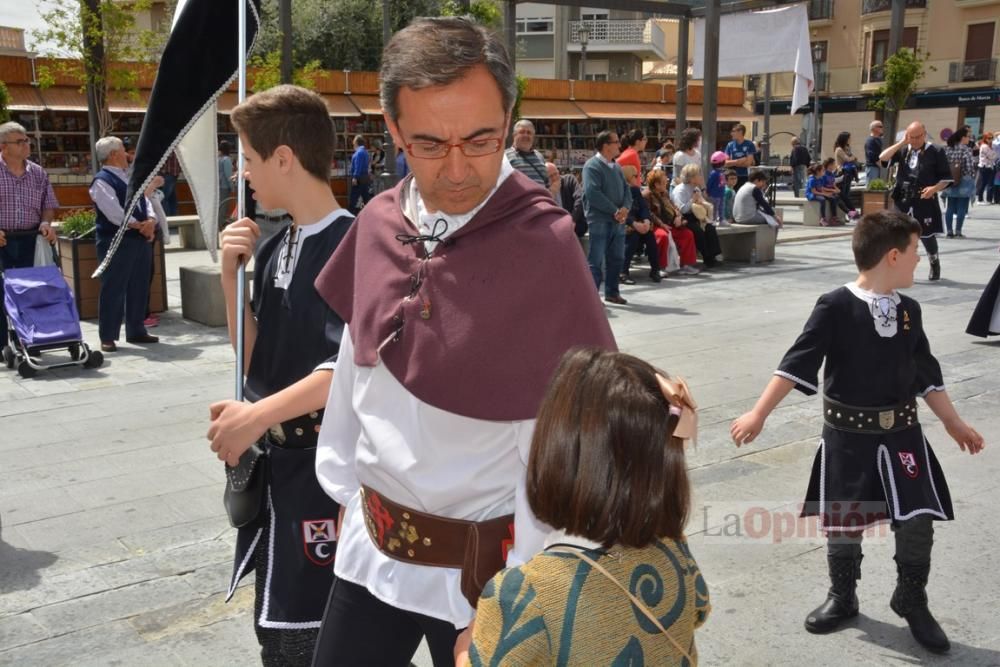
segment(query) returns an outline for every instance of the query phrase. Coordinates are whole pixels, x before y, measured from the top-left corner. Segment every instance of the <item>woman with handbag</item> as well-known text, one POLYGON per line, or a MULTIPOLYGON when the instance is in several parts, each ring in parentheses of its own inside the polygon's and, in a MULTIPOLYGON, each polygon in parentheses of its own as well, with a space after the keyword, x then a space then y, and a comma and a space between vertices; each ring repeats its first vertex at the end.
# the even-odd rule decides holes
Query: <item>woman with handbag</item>
POLYGON ((968 126, 963 126, 948 138, 945 151, 950 168, 953 182, 951 186, 944 190, 943 195, 947 200, 947 207, 945 213, 945 225, 948 238, 963 238, 962 229, 965 218, 968 213, 970 201, 975 193, 975 183, 976 163, 969 144, 970 138, 968 126), (953 233, 953 220, 955 224, 953 233))
POLYGON ((851 198, 851 186, 858 177, 858 165, 857 158, 853 155, 850 145, 850 133, 845 131, 838 134, 834 148, 834 158, 838 169, 839 205, 845 212, 849 220, 856 220, 860 218, 860 212, 853 205, 851 198))
POLYGON ((710 611, 708 590, 683 534, 690 505, 690 489, 685 466, 684 439, 696 437, 696 405, 683 381, 671 378, 634 356, 584 347, 565 354, 541 406, 532 441, 527 473, 527 497, 535 516, 557 529, 546 541, 546 549, 524 565, 499 572, 484 588, 473 625, 460 638, 456 650, 458 664, 577 665, 644 664, 665 666, 698 663, 693 631, 705 622, 710 611))

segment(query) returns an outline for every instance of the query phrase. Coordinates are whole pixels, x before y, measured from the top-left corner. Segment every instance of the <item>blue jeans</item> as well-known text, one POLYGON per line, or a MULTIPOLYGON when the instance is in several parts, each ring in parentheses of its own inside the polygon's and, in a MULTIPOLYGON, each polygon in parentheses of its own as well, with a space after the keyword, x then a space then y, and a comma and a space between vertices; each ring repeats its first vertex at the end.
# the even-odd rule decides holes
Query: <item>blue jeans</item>
MULTIPOLYGON (((150 287, 150 275, 153 258, 152 245, 139 235, 130 231, 125 234, 109 265, 100 277, 101 283, 99 298, 99 334, 101 342, 113 342, 119 339, 121 327, 124 318, 127 339, 146 335, 147 331, 143 323, 146 316, 150 287)), ((111 239, 98 239, 96 245, 98 260, 102 261, 109 251, 111 239)))
MULTIPOLYGON (((34 263, 35 245, 39 234, 21 235, 14 236, 10 232, 6 236, 6 245, 0 248, 0 270, 32 267, 34 263)), ((8 344, 7 323, 5 313, 2 309, 3 295, 3 281, 2 274, 0 274, 0 347, 8 344)))
POLYGON ((613 221, 590 221, 589 226, 589 232, 590 244, 588 256, 588 262, 597 290, 601 287, 602 279, 605 283, 605 297, 619 296, 619 276, 623 268, 625 249, 625 225, 613 221), (606 272, 606 276, 602 272, 602 265, 606 272))
POLYGON ((866 168, 866 182, 871 183, 875 179, 881 179, 881 169, 879 166, 869 165, 866 168))
POLYGON ((792 168, 793 186, 793 192, 796 197, 799 197, 807 180, 807 167, 804 165, 798 165, 792 168))
POLYGON ((952 227, 953 218, 957 217, 955 228, 955 233, 961 234, 963 224, 969 208, 970 202, 970 198, 966 197, 948 197, 945 215, 946 230, 949 235, 952 234, 953 226, 952 227))
POLYGON ((163 174, 164 183, 161 189, 163 196, 162 206, 166 215, 171 216, 177 215, 177 211, 178 203, 176 191, 177 176, 167 174, 163 174))

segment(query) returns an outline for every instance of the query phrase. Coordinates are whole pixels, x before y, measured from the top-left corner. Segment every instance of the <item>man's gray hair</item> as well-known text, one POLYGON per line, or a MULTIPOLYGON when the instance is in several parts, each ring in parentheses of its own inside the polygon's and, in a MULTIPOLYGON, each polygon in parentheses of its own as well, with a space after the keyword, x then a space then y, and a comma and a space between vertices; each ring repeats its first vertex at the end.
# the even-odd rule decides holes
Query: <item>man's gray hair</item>
POLYGON ((95 147, 96 156, 99 162, 104 163, 114 150, 124 150, 124 144, 120 138, 112 136, 108 136, 97 140, 95 147))
POLYGON ((396 123, 399 119, 398 94, 403 87, 418 90, 434 86, 445 86, 460 80, 474 67, 481 65, 487 68, 500 89, 504 114, 511 110, 517 95, 516 77, 507 50, 497 34, 464 17, 436 17, 417 19, 393 36, 383 51, 380 72, 381 89, 380 94, 381 106, 391 120, 396 123))
POLYGON ((874 130, 877 127, 881 127, 883 126, 883 122, 878 120, 875 120, 870 123, 869 128, 870 131, 874 130))
POLYGON ((6 141, 9 135, 18 133, 28 135, 25 127, 18 123, 13 121, 11 121, 0 124, 0 141, 6 141))
POLYGON ((533 133, 535 130, 535 126, 534 128, 533 122, 527 119, 520 119, 514 124, 513 128, 516 132, 516 130, 521 127, 529 127, 533 133))

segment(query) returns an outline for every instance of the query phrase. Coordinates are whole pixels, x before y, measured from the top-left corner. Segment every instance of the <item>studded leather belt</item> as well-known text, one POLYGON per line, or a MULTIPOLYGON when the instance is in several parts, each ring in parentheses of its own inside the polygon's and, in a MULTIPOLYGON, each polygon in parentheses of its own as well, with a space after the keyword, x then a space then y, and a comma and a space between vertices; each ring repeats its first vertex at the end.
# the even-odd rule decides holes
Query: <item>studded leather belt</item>
POLYGON ((473 522, 442 517, 420 512, 397 504, 367 486, 361 486, 361 493, 365 523, 370 537, 377 548, 385 555, 399 561, 429 566, 462 569, 461 591, 474 609, 483 587, 498 572, 505 567, 506 558, 514 539, 513 515, 506 515, 482 522, 473 522))
POLYGON ((826 424, 835 429, 851 432, 875 434, 881 434, 899 431, 919 425, 916 399, 914 398, 894 406, 880 407, 860 407, 847 405, 824 396, 823 407, 823 417, 826 424))

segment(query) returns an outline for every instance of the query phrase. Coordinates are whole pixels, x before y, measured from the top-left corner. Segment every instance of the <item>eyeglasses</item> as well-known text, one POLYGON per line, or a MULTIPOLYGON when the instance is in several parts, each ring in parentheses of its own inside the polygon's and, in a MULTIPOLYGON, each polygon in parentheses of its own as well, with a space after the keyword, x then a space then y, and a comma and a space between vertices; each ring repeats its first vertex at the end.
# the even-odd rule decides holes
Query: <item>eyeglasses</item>
POLYGON ((453 148, 458 148, 467 157, 483 157, 497 152, 503 147, 503 138, 485 138, 472 140, 453 144, 442 142, 422 142, 404 143, 407 153, 414 158, 423 159, 443 159, 447 157, 453 148))
POLYGON ((21 139, 2 142, 5 144, 12 144, 20 146, 25 145, 30 145, 33 141, 29 138, 25 138, 21 139))

